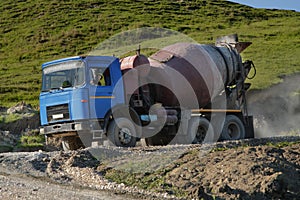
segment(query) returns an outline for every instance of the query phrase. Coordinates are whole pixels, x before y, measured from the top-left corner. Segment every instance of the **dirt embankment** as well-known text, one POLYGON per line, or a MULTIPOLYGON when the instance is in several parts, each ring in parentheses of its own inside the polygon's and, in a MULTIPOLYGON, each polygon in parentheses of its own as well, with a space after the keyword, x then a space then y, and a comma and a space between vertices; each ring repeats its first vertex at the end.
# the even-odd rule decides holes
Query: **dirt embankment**
MULTIPOLYGON (((97 192, 105 191, 109 193, 130 195, 130 198, 149 199, 258 199, 297 199, 300 195, 300 137, 250 140, 242 142, 223 142, 208 148, 210 150, 203 154, 204 147, 199 145, 188 145, 126 149, 102 147, 77 151, 65 152, 58 151, 54 152, 8 153, 0 154, 0 167, 2 174, 0 178, 0 184, 2 199, 15 197, 17 194, 19 199, 25 199, 33 196, 40 191, 41 193, 35 198, 42 199, 43 189, 29 189, 28 194, 12 188, 26 186, 25 182, 15 183, 11 189, 6 183, 17 181, 14 177, 19 174, 43 181, 38 184, 47 186, 55 183, 62 186, 59 190, 66 190, 76 196, 66 185, 77 189, 79 197, 91 189, 91 196, 97 197, 97 192), (290 143, 282 142, 287 140, 295 142, 290 143), (110 157, 106 155, 114 155, 110 157), (174 155, 171 159, 170 155, 174 155)), ((44 195, 48 197, 52 192, 55 197, 56 188, 48 191, 44 195)), ((63 199, 62 195, 56 199, 63 199)))
POLYGON ((187 192, 189 197, 197 198, 212 199, 216 197, 222 199, 297 199, 300 195, 299 189, 300 183, 300 144, 288 147, 280 148, 276 148, 268 146, 250 147, 244 148, 232 149, 225 151, 214 152, 202 158, 200 162, 191 154, 184 157, 181 161, 181 166, 175 168, 166 175, 167 183, 172 184, 178 188, 182 188, 187 192))

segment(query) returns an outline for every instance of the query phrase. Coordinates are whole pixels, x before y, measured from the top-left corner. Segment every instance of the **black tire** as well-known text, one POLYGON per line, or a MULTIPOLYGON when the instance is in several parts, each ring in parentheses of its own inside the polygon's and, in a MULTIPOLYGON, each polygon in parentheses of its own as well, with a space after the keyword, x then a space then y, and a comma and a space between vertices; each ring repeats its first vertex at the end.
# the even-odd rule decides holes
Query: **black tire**
POLYGON ((213 130, 210 123, 206 118, 200 117, 194 117, 190 119, 189 124, 187 136, 187 138, 195 144, 200 144, 204 142, 215 142, 213 141, 214 139, 213 130))
POLYGON ((64 151, 67 151, 76 150, 82 147, 83 147, 83 145, 79 137, 75 136, 66 136, 68 137, 63 137, 62 140, 62 147, 64 151))
POLYGON ((221 136, 222 139, 225 140, 235 140, 244 139, 245 137, 245 127, 243 123, 240 119, 240 118, 234 115, 227 115, 225 119, 225 121, 221 136))
POLYGON ((118 118, 116 119, 115 119, 109 124, 107 136, 111 143, 116 146, 123 147, 134 147, 136 144, 136 130, 134 125, 129 119, 125 118, 118 118))
POLYGON ((155 135, 151 137, 146 138, 142 140, 142 145, 145 146, 159 146, 166 145, 170 144, 170 143, 174 137, 175 136, 170 136, 166 134, 164 134, 161 132, 160 132, 155 135))

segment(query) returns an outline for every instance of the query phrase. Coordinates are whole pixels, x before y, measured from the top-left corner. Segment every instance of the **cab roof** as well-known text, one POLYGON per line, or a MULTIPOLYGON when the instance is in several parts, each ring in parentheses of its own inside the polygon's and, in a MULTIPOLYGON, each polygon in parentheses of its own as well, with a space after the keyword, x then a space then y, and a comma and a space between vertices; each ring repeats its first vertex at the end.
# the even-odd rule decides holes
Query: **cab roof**
POLYGON ((75 56, 73 57, 69 57, 55 60, 47 62, 42 64, 42 69, 43 69, 51 65, 58 64, 63 62, 72 61, 82 60, 89 59, 93 59, 91 60, 95 59, 99 58, 99 59, 107 61, 112 61, 118 58, 111 56, 75 56))

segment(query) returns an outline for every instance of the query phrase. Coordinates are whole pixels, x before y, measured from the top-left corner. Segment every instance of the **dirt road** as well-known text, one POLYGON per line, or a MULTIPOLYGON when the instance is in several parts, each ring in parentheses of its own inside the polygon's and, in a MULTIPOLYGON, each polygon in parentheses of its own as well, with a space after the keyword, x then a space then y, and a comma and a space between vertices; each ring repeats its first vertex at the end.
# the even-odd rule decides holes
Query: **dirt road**
MULTIPOLYGON (((2 173, 0 176, 0 199, 5 200, 22 199, 31 200, 56 200, 60 199, 81 200, 122 200, 133 199, 133 197, 127 197, 123 195, 116 195, 112 193, 107 192, 81 188, 68 185, 64 185, 55 183, 51 181, 40 178, 35 178, 22 174, 10 174, 2 173)), ((1 171, 4 169, 0 169, 1 171)))
POLYGON ((115 200, 122 199, 150 199, 155 198, 157 199, 168 198, 164 193, 158 194, 135 187, 131 187, 121 183, 117 183, 107 179, 104 176, 97 168, 102 166, 99 160, 95 159, 88 150, 82 150, 66 152, 61 151, 47 152, 40 151, 34 152, 12 152, 0 154, 0 199, 76 199, 111 199, 115 200))

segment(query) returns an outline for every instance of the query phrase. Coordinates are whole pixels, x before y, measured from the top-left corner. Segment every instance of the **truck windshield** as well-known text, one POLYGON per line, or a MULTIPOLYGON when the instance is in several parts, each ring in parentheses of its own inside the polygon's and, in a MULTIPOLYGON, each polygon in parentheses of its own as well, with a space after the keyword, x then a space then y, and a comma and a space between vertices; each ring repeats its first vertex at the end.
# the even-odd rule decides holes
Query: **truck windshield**
POLYGON ((52 89, 66 88, 70 87, 74 87, 82 85, 85 81, 85 64, 81 61, 68 61, 70 62, 66 62, 49 66, 43 69, 43 78, 42 91, 48 91, 52 89))

